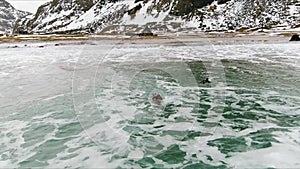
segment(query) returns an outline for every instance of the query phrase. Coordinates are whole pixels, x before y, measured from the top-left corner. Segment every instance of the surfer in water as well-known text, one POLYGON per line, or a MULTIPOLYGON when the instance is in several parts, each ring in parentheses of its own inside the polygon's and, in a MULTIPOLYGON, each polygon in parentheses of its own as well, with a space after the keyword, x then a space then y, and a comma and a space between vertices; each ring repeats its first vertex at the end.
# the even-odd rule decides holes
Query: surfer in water
POLYGON ((152 98, 152 101, 156 103, 161 103, 163 99, 161 96, 162 95, 156 94, 154 94, 152 98))
POLYGON ((202 84, 211 83, 211 79, 207 78, 201 82, 202 84))

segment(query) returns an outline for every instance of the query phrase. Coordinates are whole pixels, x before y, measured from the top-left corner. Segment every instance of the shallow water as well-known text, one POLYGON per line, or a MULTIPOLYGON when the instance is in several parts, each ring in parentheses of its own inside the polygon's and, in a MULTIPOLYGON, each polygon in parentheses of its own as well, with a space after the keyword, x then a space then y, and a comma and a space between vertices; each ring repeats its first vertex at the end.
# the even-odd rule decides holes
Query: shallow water
POLYGON ((283 168, 300 168, 300 148, 300 54, 299 43, 253 44, 226 44, 221 43, 217 45, 189 43, 151 45, 115 44, 105 45, 98 41, 80 45, 73 44, 57 46, 51 43, 43 44, 45 48, 39 48, 37 43, 33 43, 26 47, 8 48, 6 44, 1 44, 0 68, 0 167, 23 167, 74 168, 80 167, 141 168, 165 168, 283 168), (151 99, 158 94, 164 99, 159 104, 151 99), (211 78, 211 83, 202 83, 207 78, 211 78))

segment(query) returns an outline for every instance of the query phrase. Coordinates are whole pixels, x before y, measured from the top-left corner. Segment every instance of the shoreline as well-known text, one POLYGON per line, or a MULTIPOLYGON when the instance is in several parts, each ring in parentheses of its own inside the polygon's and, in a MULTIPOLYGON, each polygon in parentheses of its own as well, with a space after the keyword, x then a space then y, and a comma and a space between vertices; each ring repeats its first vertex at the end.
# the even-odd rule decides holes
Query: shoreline
POLYGON ((221 42, 231 43, 242 42, 248 43, 255 42, 288 42, 293 34, 300 34, 300 32, 264 32, 242 33, 213 32, 208 33, 204 32, 202 33, 189 33, 168 34, 151 37, 125 36, 127 35, 89 35, 85 34, 69 35, 59 35, 55 34, 43 35, 18 35, 11 37, 0 37, 0 44, 28 43, 47 43, 51 42, 56 43, 63 43, 70 44, 78 43, 84 44, 95 41, 102 41, 107 43, 118 44, 161 44, 184 43, 202 43, 213 44, 221 42))

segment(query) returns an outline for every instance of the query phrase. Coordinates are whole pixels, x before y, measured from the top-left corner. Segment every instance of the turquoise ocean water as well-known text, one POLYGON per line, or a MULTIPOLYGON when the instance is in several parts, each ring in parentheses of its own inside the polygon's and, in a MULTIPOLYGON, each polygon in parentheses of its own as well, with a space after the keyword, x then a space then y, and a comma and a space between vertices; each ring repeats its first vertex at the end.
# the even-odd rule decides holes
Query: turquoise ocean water
POLYGON ((300 52, 299 43, 232 43, 211 45, 206 43, 177 44, 119 44, 115 45, 98 42, 91 42, 84 45, 72 44, 56 46, 50 43, 44 44, 45 48, 38 48, 38 44, 33 43, 26 47, 11 48, 7 45, 1 45, 0 62, 0 167, 84 168, 232 168, 300 168, 300 52), (162 102, 156 103, 151 98, 158 94, 162 96, 162 102), (203 83, 207 77, 212 83, 203 83))

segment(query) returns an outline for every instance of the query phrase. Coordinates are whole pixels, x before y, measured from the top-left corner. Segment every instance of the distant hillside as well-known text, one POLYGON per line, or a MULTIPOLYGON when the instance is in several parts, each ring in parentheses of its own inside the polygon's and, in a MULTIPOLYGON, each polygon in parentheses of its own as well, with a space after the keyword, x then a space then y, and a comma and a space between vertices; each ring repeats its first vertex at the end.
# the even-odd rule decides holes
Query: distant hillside
POLYGON ((15 23, 18 18, 22 18, 30 14, 30 13, 18 10, 14 8, 11 4, 4 0, 0 0, 0 33, 7 33, 12 32, 13 28, 15 25, 15 23))
POLYGON ((30 18, 24 19, 19 21, 16 27, 16 32, 60 33, 84 32, 85 33, 110 33, 139 32, 146 26, 151 27, 153 31, 170 32, 174 32, 190 30, 205 31, 217 30, 217 31, 240 30, 255 28, 261 28, 268 29, 274 27, 289 29, 295 27, 300 27, 300 0, 55 0, 45 4, 40 7, 35 15, 30 18))

